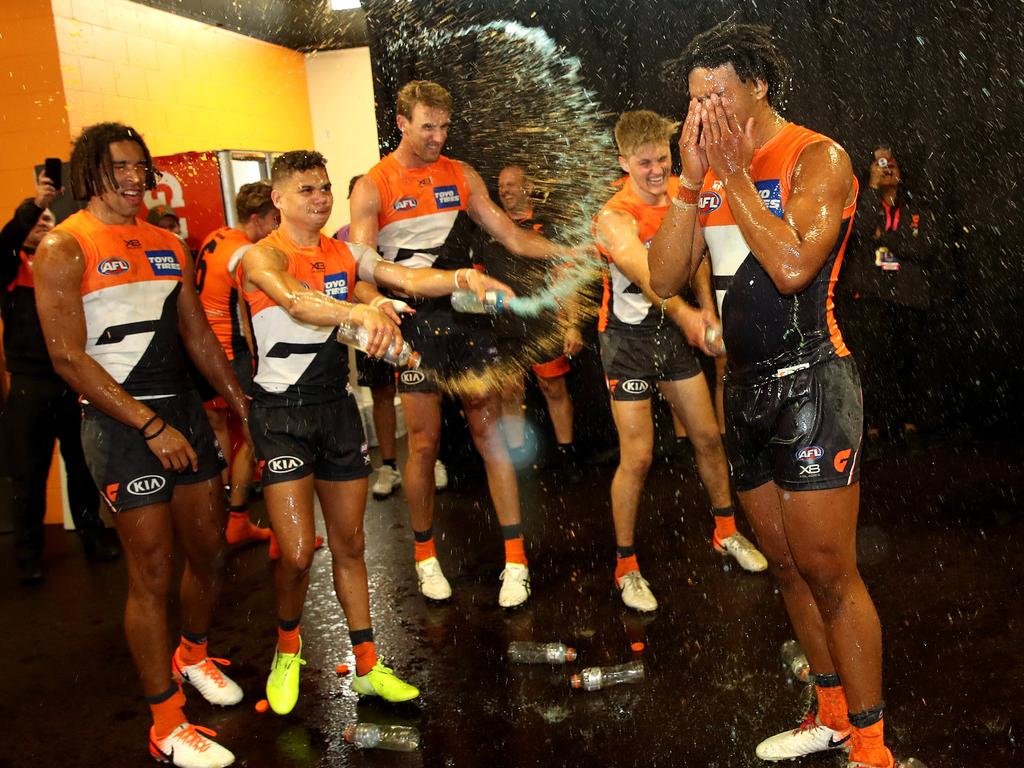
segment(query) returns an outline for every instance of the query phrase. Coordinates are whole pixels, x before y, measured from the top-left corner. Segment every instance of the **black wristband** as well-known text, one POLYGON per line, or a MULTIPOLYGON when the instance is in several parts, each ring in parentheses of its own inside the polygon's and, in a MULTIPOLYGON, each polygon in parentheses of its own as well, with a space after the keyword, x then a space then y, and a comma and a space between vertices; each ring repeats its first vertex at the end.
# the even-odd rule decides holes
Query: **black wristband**
POLYGON ((150 441, 158 436, 166 429, 167 423, 164 419, 161 424, 158 430, 151 435, 147 436, 143 433, 143 437, 145 441, 150 441))
POLYGON ((153 422, 154 422, 161 417, 155 413, 153 416, 140 427, 138 429, 139 432, 145 436, 145 432, 153 422))

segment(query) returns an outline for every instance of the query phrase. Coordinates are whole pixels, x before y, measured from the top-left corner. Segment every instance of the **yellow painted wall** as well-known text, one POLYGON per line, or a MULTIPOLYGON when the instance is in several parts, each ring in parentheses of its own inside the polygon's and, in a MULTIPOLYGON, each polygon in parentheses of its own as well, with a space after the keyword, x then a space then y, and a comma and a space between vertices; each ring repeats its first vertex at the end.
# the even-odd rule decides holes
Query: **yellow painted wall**
POLYGON ((281 151, 312 146, 312 132, 303 54, 125 0, 52 0, 71 136, 87 125, 100 121, 114 120, 128 123, 141 132, 155 156, 192 150, 243 149, 281 151))

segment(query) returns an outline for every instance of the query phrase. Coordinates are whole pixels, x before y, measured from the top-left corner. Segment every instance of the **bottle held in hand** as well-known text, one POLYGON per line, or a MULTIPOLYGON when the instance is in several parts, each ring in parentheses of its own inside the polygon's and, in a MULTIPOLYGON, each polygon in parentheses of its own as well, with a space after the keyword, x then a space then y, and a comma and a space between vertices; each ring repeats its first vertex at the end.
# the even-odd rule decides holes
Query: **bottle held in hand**
MULTIPOLYGON (((392 343, 386 353, 381 359, 395 366, 413 369, 419 368, 421 359, 419 353, 415 352, 409 344, 403 340, 400 347, 396 349, 396 343, 392 343)), ((341 323, 338 328, 336 340, 340 343, 352 346, 362 351, 366 351, 369 341, 368 331, 364 327, 351 323, 341 323)))

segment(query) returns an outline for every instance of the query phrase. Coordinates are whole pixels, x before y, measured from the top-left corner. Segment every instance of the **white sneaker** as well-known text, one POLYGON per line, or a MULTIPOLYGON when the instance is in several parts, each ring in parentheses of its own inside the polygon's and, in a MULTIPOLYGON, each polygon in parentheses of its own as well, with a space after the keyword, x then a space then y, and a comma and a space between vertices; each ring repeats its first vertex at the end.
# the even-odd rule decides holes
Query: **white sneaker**
POLYGON ((778 734, 762 741, 756 748, 756 757, 768 761, 778 761, 791 759, 819 752, 837 749, 848 749, 850 745, 851 731, 837 731, 821 724, 813 713, 809 713, 798 728, 778 734))
POLYGON ((220 706, 229 706, 239 703, 243 697, 243 690, 219 669, 217 665, 229 666, 231 662, 226 659, 208 657, 193 665, 185 666, 181 663, 177 649, 172 656, 172 672, 175 680, 191 683, 209 703, 220 706))
POLYGON ((718 552, 724 555, 731 555, 743 569, 749 572, 760 572, 766 570, 768 565, 766 558, 745 536, 738 532, 721 541, 713 536, 713 545, 718 552))
POLYGON ((434 475, 435 489, 439 491, 443 490, 447 487, 449 482, 447 470, 444 464, 440 460, 436 460, 434 467, 434 475))
POLYGON ((500 577, 502 584, 499 594, 499 605, 504 608, 516 607, 524 603, 530 595, 530 585, 529 570, 527 566, 517 563, 507 563, 500 577))
POLYGON ((628 607, 641 612, 651 612, 656 610, 658 606, 657 600, 650 589, 649 584, 641 575, 639 570, 631 570, 615 581, 620 590, 623 602, 628 607))
POLYGON ((232 753, 205 736, 216 736, 215 732, 207 728, 196 726, 186 722, 180 725, 165 738, 161 740, 156 740, 152 727, 150 731, 150 741, 149 746, 152 757, 159 762, 171 764, 180 768, 224 768, 233 764, 236 758, 232 753))
POLYGON ((439 562, 435 556, 415 563, 418 578, 419 590, 427 599, 441 601, 451 598, 452 591, 449 583, 442 571, 439 562))
POLYGON ((376 478, 371 490, 374 498, 379 499, 383 499, 389 496, 402 485, 402 478, 400 472, 386 464, 384 464, 378 469, 376 478))

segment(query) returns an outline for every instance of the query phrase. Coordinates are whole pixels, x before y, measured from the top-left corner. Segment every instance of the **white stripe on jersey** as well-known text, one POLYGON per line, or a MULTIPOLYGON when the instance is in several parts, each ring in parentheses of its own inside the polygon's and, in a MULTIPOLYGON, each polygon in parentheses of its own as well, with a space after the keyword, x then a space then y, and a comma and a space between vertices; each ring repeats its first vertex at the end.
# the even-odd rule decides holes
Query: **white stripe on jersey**
POLYGON ((163 314, 165 302, 172 291, 181 284, 176 280, 149 280, 111 286, 92 291, 82 297, 87 333, 85 352, 100 364, 117 383, 124 384, 148 349, 156 331, 156 326, 163 314), (102 335, 109 329, 115 329, 113 336, 119 335, 116 329, 136 323, 152 323, 152 330, 129 332, 121 339, 107 343, 98 343, 102 335))
POLYGON ((253 242, 239 247, 230 258, 227 264, 227 271, 230 275, 234 276, 237 268, 242 259, 247 251, 253 247, 253 242))
POLYGON ((283 357, 269 357, 268 353, 279 343, 320 345, 329 340, 336 330, 332 327, 314 326, 296 321, 281 307, 275 305, 262 310, 252 317, 252 326, 259 358, 254 382, 267 392, 274 393, 284 392, 298 381, 315 358, 320 347, 313 348, 309 353, 293 353, 283 357))
MULTIPOLYGON (((702 230, 711 258, 712 272, 714 277, 733 277, 751 250, 742 235, 737 224, 706 227, 702 230)), ((722 313, 725 291, 716 289, 716 296, 720 317, 722 313)))
POLYGON ((612 298, 611 304, 614 315, 620 322, 631 325, 638 325, 646 319, 653 305, 643 293, 625 293, 632 283, 612 262, 610 266, 612 298))
MULTIPOLYGON (((457 219, 459 211, 453 210, 423 215, 418 217, 391 222, 381 229, 378 234, 378 246, 385 259, 394 263, 398 250, 436 249, 444 245, 457 219)), ((432 267, 437 256, 428 253, 418 253, 400 263, 404 266, 412 268, 432 267)))

